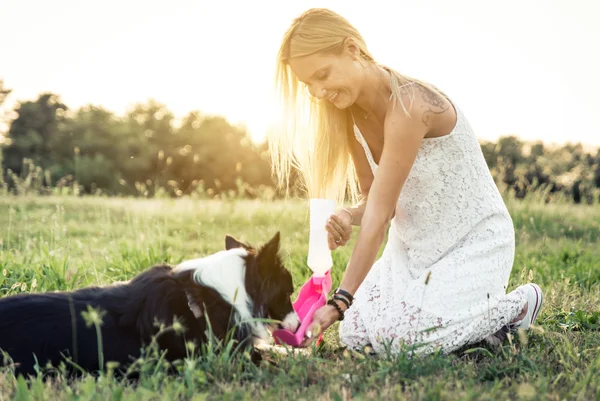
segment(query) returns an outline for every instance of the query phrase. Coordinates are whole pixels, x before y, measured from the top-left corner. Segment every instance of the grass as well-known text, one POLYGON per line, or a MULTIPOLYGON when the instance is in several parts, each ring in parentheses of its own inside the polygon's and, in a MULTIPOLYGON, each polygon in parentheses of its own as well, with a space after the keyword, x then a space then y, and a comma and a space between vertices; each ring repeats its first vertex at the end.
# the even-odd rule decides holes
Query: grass
MULTIPOLYGON (((509 290, 532 279, 545 289, 545 305, 535 329, 513 339, 499 350, 475 345, 451 356, 436 355, 412 360, 403 355, 375 358, 341 349, 337 340, 337 324, 328 331, 324 347, 296 357, 271 355, 275 363, 254 367, 243 355, 235 357, 228 353, 191 358, 182 362, 179 375, 168 377, 157 360, 149 356, 142 363, 143 374, 137 385, 118 380, 107 371, 98 378, 90 376, 71 382, 62 377, 46 382, 39 379, 14 378, 6 368, 0 371, 0 400, 126 400, 223 399, 227 400, 266 399, 344 400, 349 399, 473 400, 600 400, 600 206, 547 205, 533 200, 507 202, 517 230, 517 253, 509 290)), ((151 265, 163 261, 174 263, 222 249, 226 232, 255 244, 263 243, 279 230, 282 236, 282 254, 298 288, 310 275, 305 263, 308 239, 308 211, 306 203, 292 201, 267 203, 248 200, 153 200, 51 197, 0 197, 0 296, 35 291, 69 290, 92 284, 104 284, 127 279, 151 265)), ((356 237, 356 230, 349 246, 334 253, 333 286, 338 283, 356 237)))

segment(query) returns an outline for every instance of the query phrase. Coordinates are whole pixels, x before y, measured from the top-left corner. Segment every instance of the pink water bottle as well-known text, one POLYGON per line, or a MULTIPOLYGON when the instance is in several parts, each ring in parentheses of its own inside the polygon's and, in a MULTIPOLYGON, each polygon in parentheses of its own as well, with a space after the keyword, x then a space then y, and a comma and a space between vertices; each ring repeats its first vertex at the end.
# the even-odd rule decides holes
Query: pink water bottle
MULTIPOLYGON (((281 328, 273 332, 273 336, 277 344, 284 343, 295 347, 300 345, 304 338, 306 330, 312 321, 312 317, 315 311, 326 304, 328 295, 332 286, 330 271, 333 263, 327 240, 326 222, 330 215, 334 213, 335 204, 333 200, 315 198, 310 200, 310 224, 309 247, 307 263, 313 274, 301 288, 297 299, 293 304, 294 309, 298 315, 301 323, 295 333, 281 328)), ((322 333, 317 341, 322 341, 322 333)))

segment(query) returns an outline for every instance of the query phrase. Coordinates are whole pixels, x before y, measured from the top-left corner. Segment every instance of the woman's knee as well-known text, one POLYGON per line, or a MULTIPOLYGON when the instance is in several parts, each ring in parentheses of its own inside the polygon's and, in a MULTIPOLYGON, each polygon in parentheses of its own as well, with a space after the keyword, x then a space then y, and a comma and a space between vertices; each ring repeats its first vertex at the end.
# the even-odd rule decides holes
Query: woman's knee
POLYGON ((357 310, 353 308, 351 308, 346 311, 344 319, 340 322, 339 329, 339 338, 342 343, 348 346, 363 346, 369 343, 368 333, 357 310))

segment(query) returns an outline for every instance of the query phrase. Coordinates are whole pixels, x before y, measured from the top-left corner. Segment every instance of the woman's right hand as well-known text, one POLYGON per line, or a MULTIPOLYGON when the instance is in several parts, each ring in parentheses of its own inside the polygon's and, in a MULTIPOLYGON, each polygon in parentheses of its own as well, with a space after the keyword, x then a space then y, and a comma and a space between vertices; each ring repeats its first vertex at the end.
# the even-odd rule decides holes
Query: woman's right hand
POLYGON ((326 229, 328 233, 328 244, 330 250, 334 250, 339 247, 344 245, 349 241, 352 230, 352 217, 346 210, 340 210, 331 215, 326 224, 326 229))

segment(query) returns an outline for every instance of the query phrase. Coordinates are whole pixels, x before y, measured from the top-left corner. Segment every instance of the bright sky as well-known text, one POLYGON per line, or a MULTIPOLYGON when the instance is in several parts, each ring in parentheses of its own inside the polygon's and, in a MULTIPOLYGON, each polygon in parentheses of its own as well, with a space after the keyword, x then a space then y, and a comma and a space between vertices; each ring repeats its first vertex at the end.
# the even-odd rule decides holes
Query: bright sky
POLYGON ((190 110, 221 114, 234 123, 245 121, 254 139, 262 140, 268 122, 272 90, 274 61, 283 33, 297 15, 311 7, 328 7, 342 14, 361 31, 376 58, 401 72, 429 81, 447 93, 465 112, 480 139, 495 139, 500 135, 515 134, 526 140, 533 139, 562 143, 569 141, 600 146, 599 112, 600 108, 600 1, 596 0, 409 0, 266 1, 136 0, 0 0, 0 75, 8 88, 14 89, 11 100, 34 100, 41 91, 55 91, 71 109, 89 103, 103 106, 120 114, 136 102, 154 98, 181 117, 190 110))

